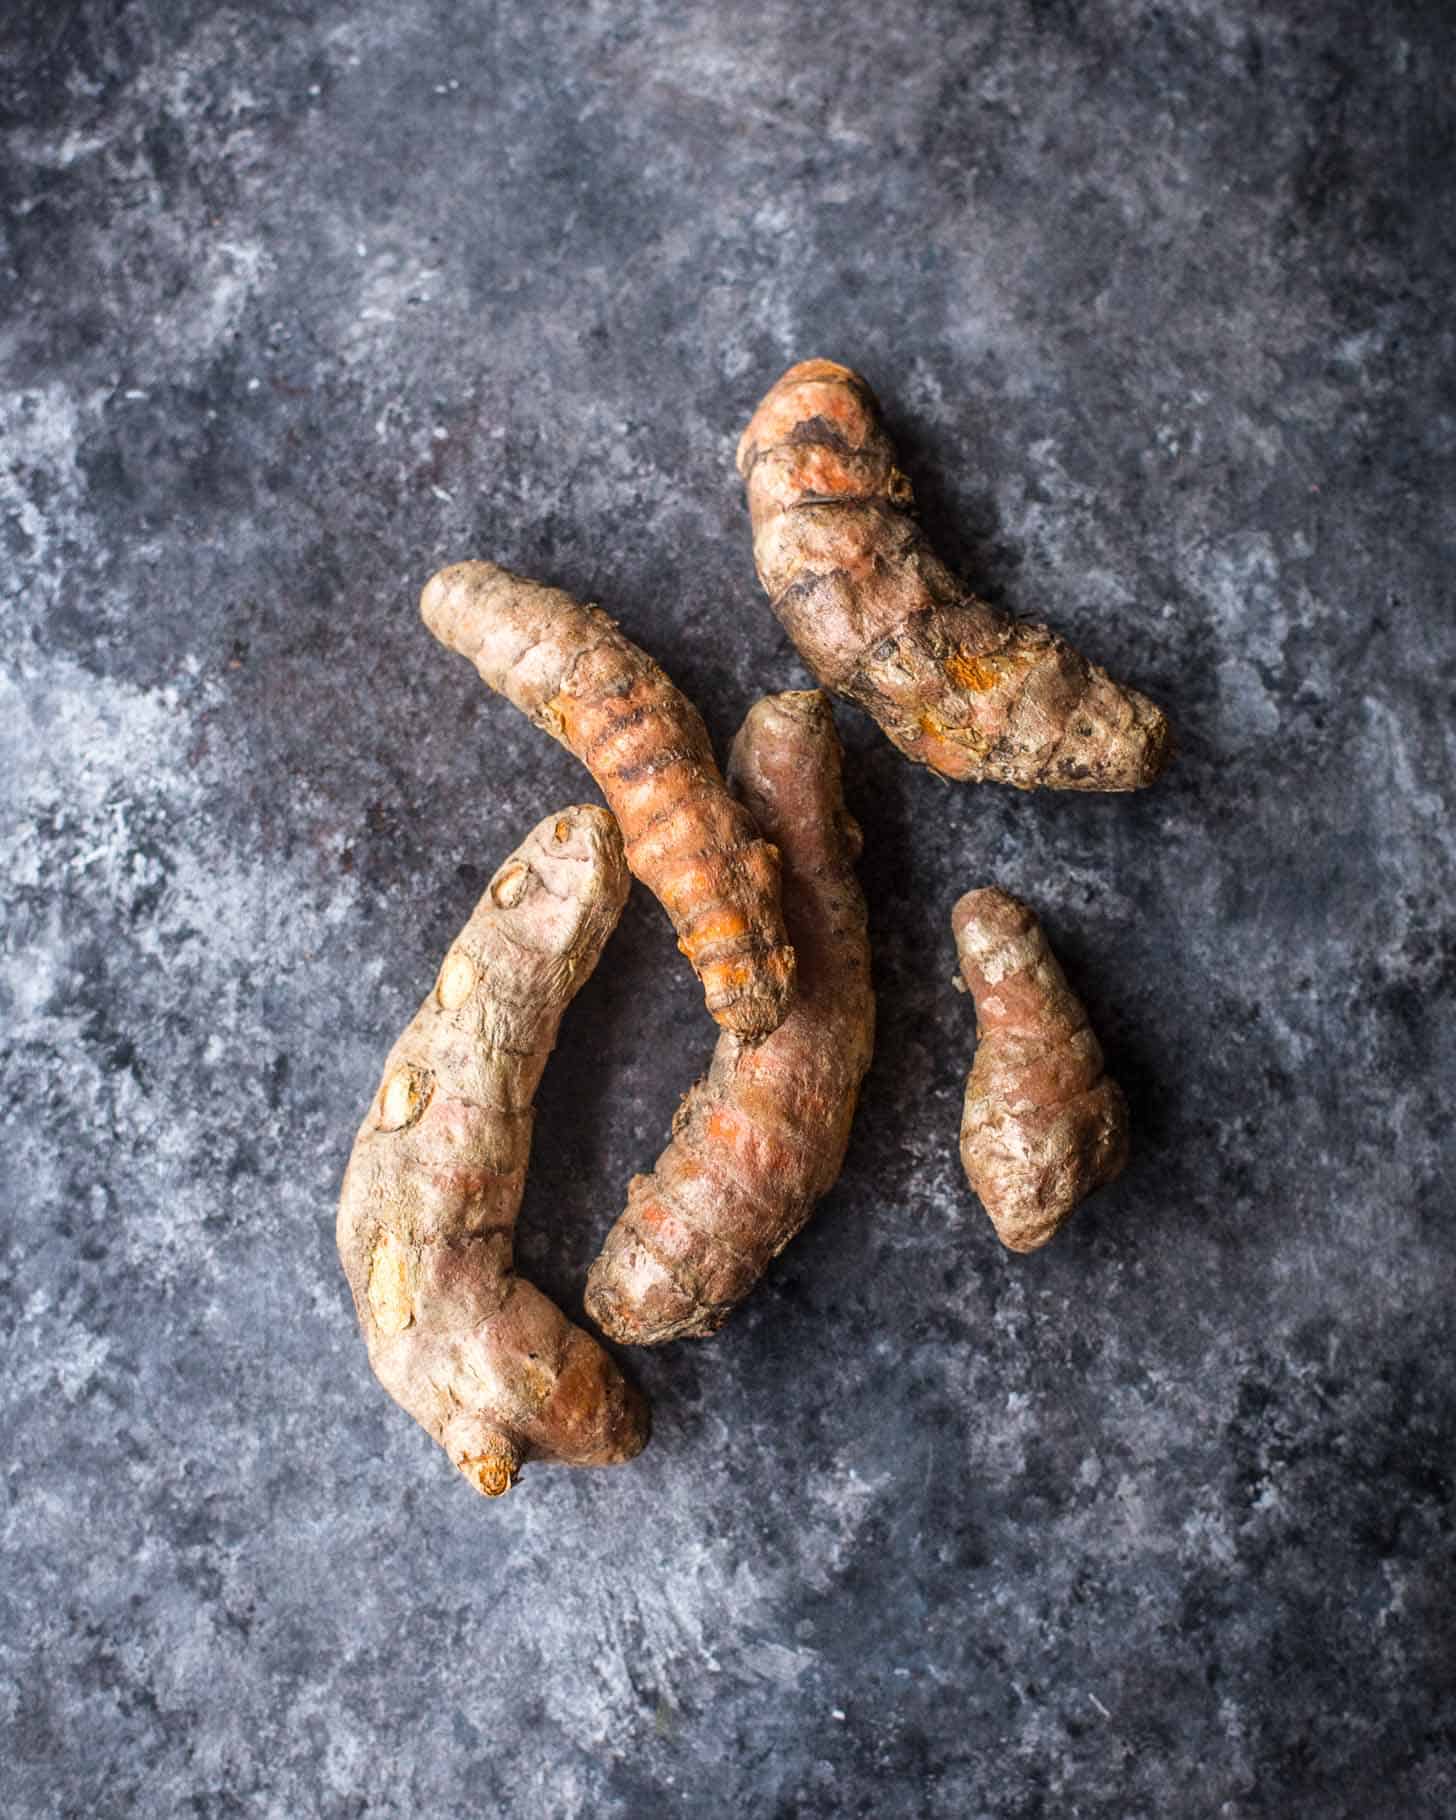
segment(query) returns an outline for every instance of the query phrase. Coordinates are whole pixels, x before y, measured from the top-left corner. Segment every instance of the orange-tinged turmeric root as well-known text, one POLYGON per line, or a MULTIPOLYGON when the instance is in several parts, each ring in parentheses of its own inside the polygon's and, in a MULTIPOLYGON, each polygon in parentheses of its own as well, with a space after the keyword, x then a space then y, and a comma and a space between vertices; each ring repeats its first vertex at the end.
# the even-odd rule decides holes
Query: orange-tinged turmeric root
POLYGON ((673 1123, 674 1137, 649 1176, 633 1178, 627 1206, 589 1274, 587 1312, 612 1338, 639 1345, 713 1333, 749 1292, 771 1260, 796 1234, 840 1173, 859 1090, 873 1048, 874 1006, 864 899, 853 870, 861 838, 843 803, 840 748, 829 703, 819 691, 769 696, 752 708, 734 744, 729 775, 756 820, 782 853, 784 909, 799 959, 799 990, 792 1010, 773 1034, 751 1049, 729 1032, 720 1037, 708 1075, 690 1091, 673 1123))
POLYGON ((978 1045, 965 1096, 960 1141, 963 1168, 1005 1245, 1015 1251, 1032 1251, 1048 1242, 1083 1198, 1121 1173, 1128 1156, 1128 1111, 1121 1089, 1105 1074, 1101 1048, 1031 909, 993 886, 968 893, 953 907, 952 918, 962 977, 976 1005, 978 1045))
POLYGON ((484 680, 586 763, 622 827, 629 867, 663 903, 718 1023, 751 1041, 778 1026, 794 994, 795 960, 781 921, 778 855, 726 789, 700 715, 650 657, 624 637, 607 615, 559 591, 486 562, 464 562, 441 571, 424 588, 420 610, 439 641, 470 658, 484 680))
POLYGON ((905 755, 951 779, 998 781, 1016 786, 1118 791, 1139 788, 1157 778, 1172 751, 1168 722, 1150 699, 1115 682, 1048 628, 1009 620, 968 591, 936 556, 911 515, 914 499, 867 383, 851 369, 814 359, 790 368, 760 403, 739 444, 737 462, 747 484, 758 573, 778 616, 817 680, 867 710, 905 755))
POLYGON ((648 1439, 648 1406, 598 1344, 512 1269, 512 1237, 525 1179, 536 1090, 566 1005, 591 972, 619 917, 629 888, 619 829, 604 808, 572 807, 542 821, 498 871, 442 965, 435 987, 395 1046, 350 1158, 338 1210, 337 1241, 374 1371, 390 1394, 438 1441, 474 1488, 492 1497, 508 1490, 527 1459, 608 1466, 632 1458, 648 1439))

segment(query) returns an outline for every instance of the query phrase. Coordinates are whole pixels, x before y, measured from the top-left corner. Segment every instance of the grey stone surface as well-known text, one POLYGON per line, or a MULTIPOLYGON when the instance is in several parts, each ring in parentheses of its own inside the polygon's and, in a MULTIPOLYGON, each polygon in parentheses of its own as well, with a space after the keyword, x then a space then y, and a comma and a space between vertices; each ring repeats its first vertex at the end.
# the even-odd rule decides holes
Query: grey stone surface
MULTIPOLYGON (((0 280, 0 535, 3 539, 3 1570, 0 1594, 0 1806, 7 1815, 1052 1817, 1446 1816, 1456 1810, 1451 1623, 1453 910, 1453 136, 1447 8, 1218 0, 528 8, 406 0, 232 5, 55 0, 5 9, 0 280), (721 1337, 629 1359, 657 1407, 649 1452, 611 1475, 533 1469, 499 1506, 478 1501, 370 1378, 332 1246, 332 1200, 379 1063, 494 864, 547 808, 591 794, 586 778, 420 628, 417 588, 442 560, 486 553, 605 603, 696 697, 721 742, 755 694, 802 678, 755 585, 732 448, 751 404, 788 361, 827 352, 876 383, 945 551, 1009 609, 1048 620, 1170 707, 1183 749, 1165 783, 1133 800, 942 787, 843 711, 876 942, 881 1044, 842 1185, 721 1337), (954 1141, 973 1020, 949 984, 953 896, 994 879, 1038 903, 1134 1103, 1136 1161, 1043 1255, 1005 1256, 960 1178, 954 1141)), ((586 1266, 714 1037, 658 909, 639 891, 546 1076, 520 1251, 524 1269, 577 1313, 586 1266)))

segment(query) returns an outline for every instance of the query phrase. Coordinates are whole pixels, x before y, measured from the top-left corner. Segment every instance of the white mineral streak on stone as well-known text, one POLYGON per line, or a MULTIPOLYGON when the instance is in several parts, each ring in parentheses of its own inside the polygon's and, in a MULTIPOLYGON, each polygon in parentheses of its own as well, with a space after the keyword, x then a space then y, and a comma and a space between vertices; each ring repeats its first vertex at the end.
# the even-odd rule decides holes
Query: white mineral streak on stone
MULTIPOLYGON (((59 383, 10 393, 0 385, 0 517, 12 519, 21 534, 20 556, 30 571, 42 575, 52 554, 58 528, 66 527, 81 485, 75 462, 83 421, 94 414, 105 394, 93 393, 83 403, 65 386, 59 383)), ((0 581, 5 595, 18 585, 14 570, 0 581)))

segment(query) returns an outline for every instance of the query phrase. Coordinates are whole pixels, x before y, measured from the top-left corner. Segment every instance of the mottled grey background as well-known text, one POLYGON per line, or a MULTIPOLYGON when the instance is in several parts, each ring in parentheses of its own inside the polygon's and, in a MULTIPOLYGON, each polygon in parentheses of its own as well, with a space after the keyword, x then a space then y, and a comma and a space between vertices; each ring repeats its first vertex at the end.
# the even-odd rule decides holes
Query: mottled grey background
MULTIPOLYGON (((931 1816, 948 1820, 1448 1816, 1456 1809, 1452 1599, 1453 752, 1456 200, 1449 8, 1308 0, 768 5, 52 0, 5 9, 0 514, 4 553, 3 1573, 0 1577, 0 1803, 6 1816, 931 1816), (791 359, 845 358, 872 376, 945 550, 1009 610, 1049 619, 1172 710, 1183 754, 1163 785, 1135 800, 943 787, 843 712, 882 992, 880 1048, 842 1185, 723 1336, 630 1360, 657 1407, 652 1448, 612 1475, 533 1469, 504 1504, 485 1505, 371 1381, 333 1252, 333 1197, 378 1066, 492 867, 541 813, 591 792, 585 777, 420 628, 417 588, 442 560, 487 553, 601 601, 665 662, 725 742, 754 694, 802 679, 756 588, 732 448, 753 401, 791 359), (949 985, 953 896, 995 879, 1038 903, 1134 1102, 1137 1160, 1042 1256, 1005 1256, 960 1178, 954 1142, 973 1019, 949 985)), ((546 1076, 520 1253, 528 1273, 578 1313, 585 1267, 714 1038, 658 908, 639 891, 546 1076)))

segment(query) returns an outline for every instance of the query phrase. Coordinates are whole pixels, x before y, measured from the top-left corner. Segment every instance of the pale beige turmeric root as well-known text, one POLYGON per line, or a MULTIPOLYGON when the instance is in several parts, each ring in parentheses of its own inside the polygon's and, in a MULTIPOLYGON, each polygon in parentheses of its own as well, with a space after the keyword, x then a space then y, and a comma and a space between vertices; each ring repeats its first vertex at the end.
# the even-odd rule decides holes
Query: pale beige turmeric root
POLYGON ((379 1090, 355 1141, 338 1210, 337 1241, 374 1371, 388 1392, 437 1440, 473 1487, 491 1497, 507 1491, 527 1459, 604 1466, 630 1460, 648 1438, 648 1406, 599 1345, 512 1269, 513 1231, 525 1183, 535 1092, 567 1004, 591 972, 624 907, 629 882, 617 825, 601 807, 583 805, 544 819, 498 871, 440 968, 435 987, 389 1055, 379 1090))
POLYGON ((965 1096, 960 1141, 963 1167, 1004 1245, 1024 1253, 1046 1244, 1085 1196, 1118 1176, 1128 1156, 1128 1111, 1121 1089, 1105 1074, 1101 1048, 1031 909, 995 887, 968 892, 955 906, 951 917, 963 980, 976 1006, 978 1045, 965 1096))
POLYGON ((627 1205, 589 1274, 587 1312, 614 1339, 639 1345, 713 1333, 757 1282, 771 1259, 796 1235, 840 1173, 861 1082, 872 1056, 874 1016, 865 902, 853 869, 862 839, 842 800, 840 748, 828 699, 815 690, 765 698, 750 711, 732 749, 729 777, 761 828, 782 853, 784 914, 798 956, 799 984, 795 1003, 777 1030, 752 1048, 730 1032, 720 1036, 709 1073, 688 1093, 673 1124, 674 1137, 649 1176, 633 1178, 627 1205))
POLYGON ((778 1026, 793 996, 795 960, 781 921, 778 855, 726 789, 700 715, 649 656, 625 638, 603 611, 487 562, 465 562, 443 570, 425 586, 421 614, 438 640, 472 660, 483 679, 587 765, 622 827, 629 867, 665 905, 684 953, 702 982, 708 1009, 721 1025, 752 1041, 778 1026))
POLYGON ((747 483, 758 573, 777 615, 817 680, 868 711, 903 753, 950 779, 997 781, 1020 787, 1119 791, 1139 788, 1157 778, 1171 751, 1169 726, 1161 710, 1140 693, 1117 683, 1048 628, 1009 620, 972 594, 935 555, 911 514, 914 500, 867 383, 849 368, 815 359, 790 368, 760 403, 740 441, 736 462, 747 483))

